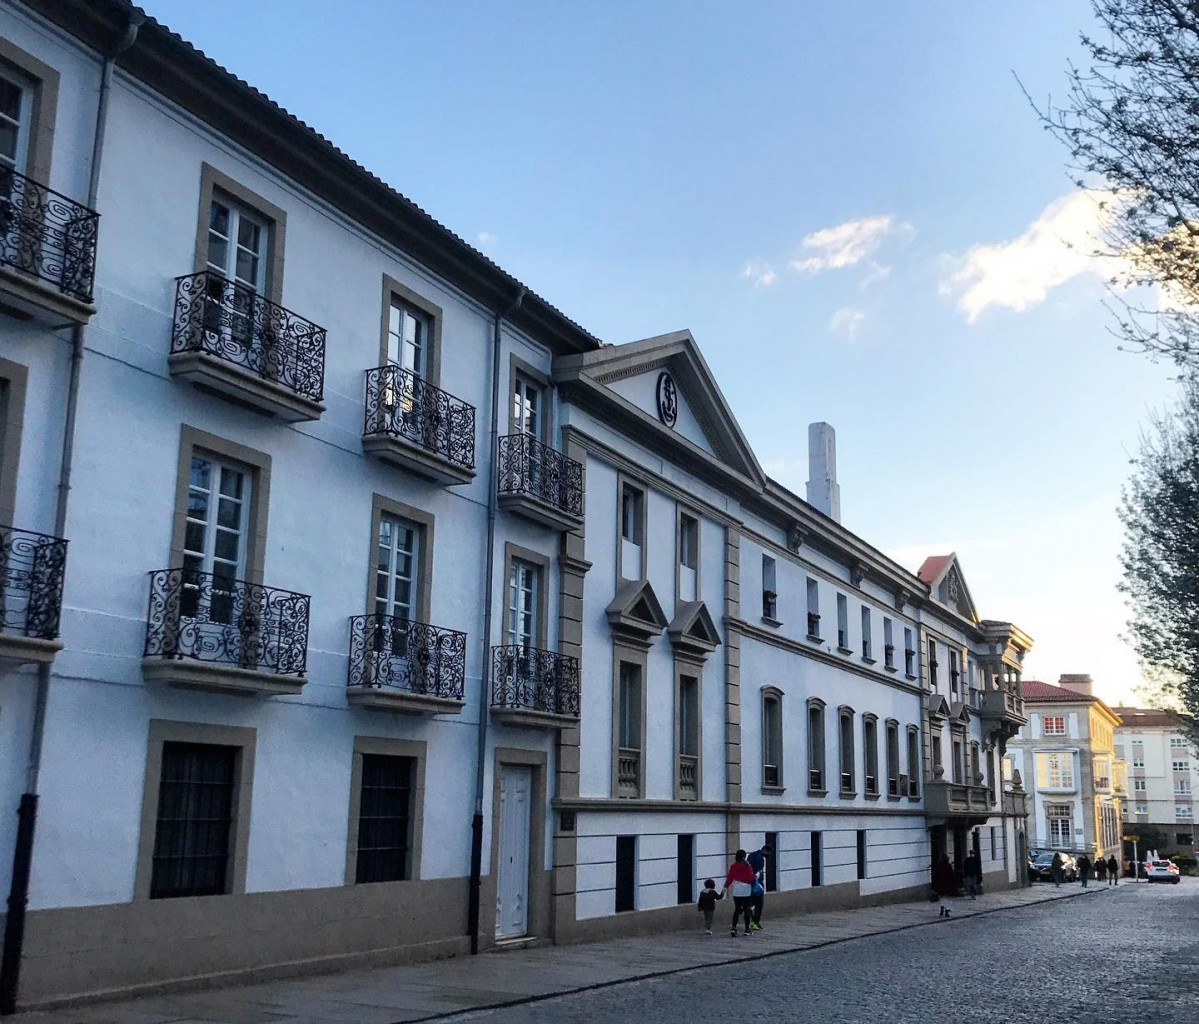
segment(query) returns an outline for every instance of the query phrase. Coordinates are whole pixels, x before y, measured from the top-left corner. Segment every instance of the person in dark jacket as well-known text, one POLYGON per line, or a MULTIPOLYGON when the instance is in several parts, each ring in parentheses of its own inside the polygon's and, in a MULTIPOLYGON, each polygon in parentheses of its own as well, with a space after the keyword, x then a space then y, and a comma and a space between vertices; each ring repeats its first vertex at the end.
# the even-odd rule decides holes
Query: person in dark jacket
POLYGON ((951 912, 948 900, 956 894, 956 880, 953 868, 946 854, 942 854, 940 859, 932 868, 932 885, 939 907, 939 917, 949 917, 951 912))
POLYGON ((1051 874, 1055 887, 1059 887, 1064 879, 1064 861, 1060 852, 1055 852, 1051 864, 1051 874))
POLYGON ((972 849, 964 861, 964 879, 966 892, 971 900, 976 900, 977 896, 981 890, 982 875, 981 858, 977 850, 972 849))
POLYGON ((752 890, 755 878, 753 870, 746 861, 746 851, 741 849, 736 851, 734 862, 730 865, 724 888, 731 891, 734 903, 731 931, 733 937, 737 937, 737 924, 740 917, 744 916, 744 935, 748 937, 751 933, 752 901, 752 890))
POLYGON ((747 856, 747 862, 754 871, 756 880, 753 889, 752 895, 753 903, 751 928, 756 931, 761 929, 761 919, 764 906, 765 888, 764 890, 766 861, 774 853, 770 844, 764 844, 759 851, 750 852, 747 856))
POLYGON ((1108 859, 1107 865, 1109 881, 1109 885, 1118 885, 1118 880, 1120 865, 1113 854, 1108 859))
POLYGON ((712 935, 712 925, 716 902, 722 898, 722 894, 716 890, 716 883, 712 878, 704 881, 704 888, 698 899, 698 908, 703 914, 706 934, 712 935))
POLYGON ((1077 869, 1081 882, 1082 888, 1087 888, 1089 880, 1092 876, 1093 872, 1092 864, 1088 856, 1084 853, 1077 859, 1077 869))
POLYGON ((1096 858, 1094 865, 1097 883, 1102 883, 1106 881, 1107 873, 1107 861, 1101 856, 1096 858))

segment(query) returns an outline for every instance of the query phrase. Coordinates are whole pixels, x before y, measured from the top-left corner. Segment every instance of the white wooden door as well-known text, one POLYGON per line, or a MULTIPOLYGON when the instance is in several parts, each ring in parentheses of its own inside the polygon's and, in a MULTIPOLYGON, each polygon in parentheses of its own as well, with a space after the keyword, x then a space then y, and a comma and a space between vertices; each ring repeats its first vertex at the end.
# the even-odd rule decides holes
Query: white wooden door
POLYGON ((496 931, 498 938, 510 938, 525 935, 528 929, 529 866, 532 786, 532 768, 517 766, 501 766, 499 866, 497 884, 496 931))

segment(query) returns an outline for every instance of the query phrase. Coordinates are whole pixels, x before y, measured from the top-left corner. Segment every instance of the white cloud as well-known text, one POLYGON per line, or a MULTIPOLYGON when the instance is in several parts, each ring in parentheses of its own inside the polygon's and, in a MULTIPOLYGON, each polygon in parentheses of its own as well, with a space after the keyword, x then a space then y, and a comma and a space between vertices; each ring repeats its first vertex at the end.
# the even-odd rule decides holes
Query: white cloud
POLYGON ((835 311, 829 322, 829 329, 834 333, 842 333, 851 341, 855 338, 865 319, 865 313, 861 310, 848 307, 841 307, 835 311))
POLYGON ((744 266, 739 276, 753 280, 754 287, 768 287, 775 282, 777 275, 774 269, 766 262, 762 260, 749 260, 744 266))
POLYGON ((480 245, 486 246, 497 241, 497 236, 487 231, 480 231, 477 235, 477 240, 480 245))
POLYGON ((940 282, 941 294, 957 296, 957 306, 969 322, 975 322, 984 310, 995 305, 1021 312, 1044 301, 1049 291, 1082 274, 1092 274, 1109 279, 1124 269, 1115 258, 1099 258, 1092 254, 1103 249, 1102 232, 1115 213, 1108 194, 1094 190, 1081 190, 1052 202, 1020 236, 1009 241, 975 246, 954 260, 954 270, 940 282))
MULTIPOLYGON (((887 236, 898 230, 911 231, 910 225, 897 223, 892 215, 877 215, 847 222, 811 233, 802 239, 800 248, 810 253, 790 261, 789 266, 795 271, 812 274, 856 265, 874 254, 887 236)), ((880 269, 876 263, 875 274, 880 269)))

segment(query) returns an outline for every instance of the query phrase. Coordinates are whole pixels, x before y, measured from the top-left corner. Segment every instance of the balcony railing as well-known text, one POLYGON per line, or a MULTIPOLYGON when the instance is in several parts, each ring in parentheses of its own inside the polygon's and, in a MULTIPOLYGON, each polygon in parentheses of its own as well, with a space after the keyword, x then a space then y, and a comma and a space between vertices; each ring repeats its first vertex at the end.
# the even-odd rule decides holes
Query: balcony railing
POLYGON ((171 354, 200 353, 239 367, 269 383, 278 385, 309 401, 320 403, 323 399, 326 330, 265 298, 252 289, 209 270, 178 277, 171 347, 171 354))
POLYGON ((395 365, 386 365, 367 371, 367 387, 364 435, 385 435, 403 439, 454 464, 473 471, 475 463, 475 408, 427 382, 412 371, 395 365))
POLYGON ((777 764, 764 763, 763 768, 763 785, 768 787, 775 788, 781 785, 780 769, 777 764))
POLYGON ((373 614, 351 617, 350 667, 348 684, 350 688, 399 690, 416 695, 459 701, 463 700, 466 652, 466 634, 392 616, 373 614))
POLYGON ((991 689, 983 692, 980 709, 981 715, 984 719, 1007 719, 1023 723, 1026 718, 1023 698, 1012 690, 1004 689, 991 689))
POLYGON ((583 468, 581 464, 526 434, 514 434, 498 438, 498 490, 500 494, 522 495, 534 498, 569 516, 583 518, 583 468))
POLYGON ((84 303, 92 302, 99 214, 59 193, 9 168, 1 168, 0 173, 0 264, 14 268, 50 284, 61 293, 84 303))
POLYGON ((492 707, 511 711, 525 711, 579 718, 579 667, 577 658, 523 645, 506 645, 492 648, 492 707))
POLYGON ((179 568, 152 572, 144 653, 147 658, 186 659, 281 675, 304 675, 306 667, 310 604, 310 596, 189 569, 179 568))
POLYGON ((698 767, 699 759, 696 755, 680 754, 678 766, 679 778, 679 789, 680 797, 684 799, 698 799, 698 767))
POLYGON ((817 612, 807 612, 807 631, 808 635, 814 638, 819 638, 820 616, 817 612))
POLYGON ((0 632, 44 640, 55 640, 59 634, 62 595, 68 541, 62 539, 33 532, 0 527, 0 632))
POLYGON ((618 751, 617 784, 617 795, 621 797, 629 797, 636 798, 640 796, 640 778, 641 750, 621 747, 618 751))

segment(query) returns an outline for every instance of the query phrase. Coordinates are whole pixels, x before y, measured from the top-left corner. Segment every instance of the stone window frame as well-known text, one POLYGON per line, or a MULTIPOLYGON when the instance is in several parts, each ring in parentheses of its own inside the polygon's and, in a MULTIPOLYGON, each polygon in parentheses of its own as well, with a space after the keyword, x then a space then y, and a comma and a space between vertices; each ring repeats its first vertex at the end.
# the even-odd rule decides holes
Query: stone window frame
POLYGON ((407 305, 429 320, 429 335, 424 369, 421 378, 435 387, 440 387, 441 378, 444 311, 442 307, 393 277, 383 274, 382 279, 382 295, 379 357, 377 365, 381 367, 388 365, 388 348, 391 308, 398 302, 402 306, 407 305))
POLYGON ((648 539, 648 507, 650 496, 650 487, 644 480, 621 471, 617 474, 616 503, 616 577, 618 582, 626 578, 623 572, 623 498, 625 487, 630 487, 640 492, 641 496, 640 511, 638 522, 640 538, 641 562, 637 579, 642 580, 647 579, 648 539))
POLYGON ((640 671, 640 694, 639 723, 640 739, 638 779, 638 798, 644 799, 646 795, 647 726, 646 717, 648 682, 648 650, 613 639, 612 650, 612 681, 611 790, 612 797, 618 799, 630 799, 619 795, 620 707, 620 667, 622 663, 638 666, 640 671))
POLYGON ((415 766, 412 793, 412 809, 409 828, 409 878, 382 883, 361 883, 395 885, 421 881, 421 868, 427 751, 427 741, 404 740, 370 735, 354 735, 349 799, 345 875, 345 885, 356 886, 357 848, 360 816, 363 754, 414 758, 415 766))
POLYGON ((782 794, 786 788, 785 765, 785 740, 786 732, 783 726, 784 693, 779 687, 772 685, 765 685, 760 688, 761 746, 761 753, 763 768, 761 791, 766 794, 782 794), (768 762, 769 751, 768 746, 770 740, 767 727, 767 704, 772 701, 777 703, 779 728, 777 759, 778 780, 777 785, 767 785, 765 778, 765 766, 768 762))
POLYGON ((264 297, 277 304, 282 304, 284 257, 287 215, 285 211, 242 184, 238 180, 204 161, 201 166, 198 219, 193 272, 204 272, 208 266, 208 236, 211 214, 211 206, 214 196, 223 194, 236 203, 249 208, 268 223, 268 231, 264 297))
POLYGON ((866 711, 862 716, 863 778, 863 793, 866 799, 872 800, 879 799, 881 795, 878 750, 878 715, 866 711), (874 789, 870 789, 871 764, 873 760, 874 789), (871 741, 871 731, 874 735, 871 741))
POLYGON ((503 603, 502 607, 501 636, 504 644, 507 644, 511 619, 509 592, 513 561, 520 561, 536 566, 539 571, 540 591, 538 596, 536 645, 538 649, 548 650, 549 593, 552 563, 551 557, 524 547, 505 541, 502 584, 503 603))
POLYGON ((953 759, 953 769, 950 780, 955 784, 969 784, 968 753, 968 734, 966 729, 962 724, 954 723, 950 727, 950 752, 953 759), (959 756, 955 747, 961 752, 959 756))
POLYGON ((172 536, 169 558, 169 568, 183 567, 191 461, 196 453, 205 453, 242 464, 250 473, 252 490, 246 541, 245 578, 250 583, 259 585, 263 582, 268 525, 271 464, 271 455, 182 423, 181 428, 172 536))
POLYGON ((414 621, 430 624, 433 571, 435 524, 435 514, 375 492, 372 499, 370 547, 367 568, 366 614, 374 614, 375 589, 377 564, 376 557, 381 520, 384 514, 408 520, 415 524, 419 531, 418 549, 417 588, 414 621))
POLYGON ((922 777, 920 757, 920 751, 919 728, 915 725, 909 724, 906 729, 906 738, 908 761, 908 795, 910 800, 919 800, 922 792, 922 777), (913 751, 917 756, 917 761, 915 765, 911 764, 913 751))
POLYGON ((818 697, 809 697, 805 704, 808 778, 807 791, 809 795, 825 797, 828 792, 827 755, 827 739, 826 702, 818 697), (812 711, 819 711, 820 732, 815 732, 812 727, 812 711), (821 787, 812 786, 812 771, 819 769, 821 777, 821 787))
POLYGON ((60 76, 57 70, 16 45, 6 38, 0 37, 0 63, 33 83, 33 95, 30 107, 30 134, 27 149, 25 167, 16 169, 38 183, 49 187, 49 183, 55 135, 60 76))
POLYGON ((541 390, 542 404, 539 413, 540 422, 536 440, 548 446, 552 446, 554 415, 554 391, 550 377, 544 372, 512 352, 509 358, 509 370, 507 400, 507 433, 511 435, 516 433, 516 423, 513 396, 518 378, 523 378, 537 385, 541 390))
POLYGON ((674 706, 676 710, 674 717, 674 757, 673 787, 675 800, 701 801, 703 797, 703 666, 702 662, 687 660, 676 656, 674 660, 674 706), (680 788, 679 767, 681 755, 681 717, 677 711, 681 706, 681 683, 684 676, 694 678, 696 682, 696 791, 694 796, 684 796, 680 788))
POLYGON ((151 718, 148 729, 147 750, 134 887, 133 901, 148 901, 150 897, 162 773, 162 755, 165 742, 176 742, 231 747, 236 749, 235 780, 228 869, 226 873, 226 894, 245 893, 257 733, 254 727, 231 726, 151 718))
POLYGON ((838 792, 841 797, 847 799, 857 798, 856 751, 854 721, 856 713, 850 705, 840 705, 838 709, 838 792), (847 788, 844 779, 847 753, 849 768, 849 784, 847 788), (848 749, 846 749, 846 739, 848 739, 848 749))
POLYGON ((676 603, 680 600, 681 582, 681 562, 683 517, 689 518, 696 523, 696 532, 695 554, 696 600, 702 600, 702 531, 703 517, 696 507, 681 501, 675 501, 675 543, 674 574, 676 603))
POLYGON ((15 526, 16 495, 28 382, 28 369, 25 365, 0 358, 0 415, 0 526, 15 526))

